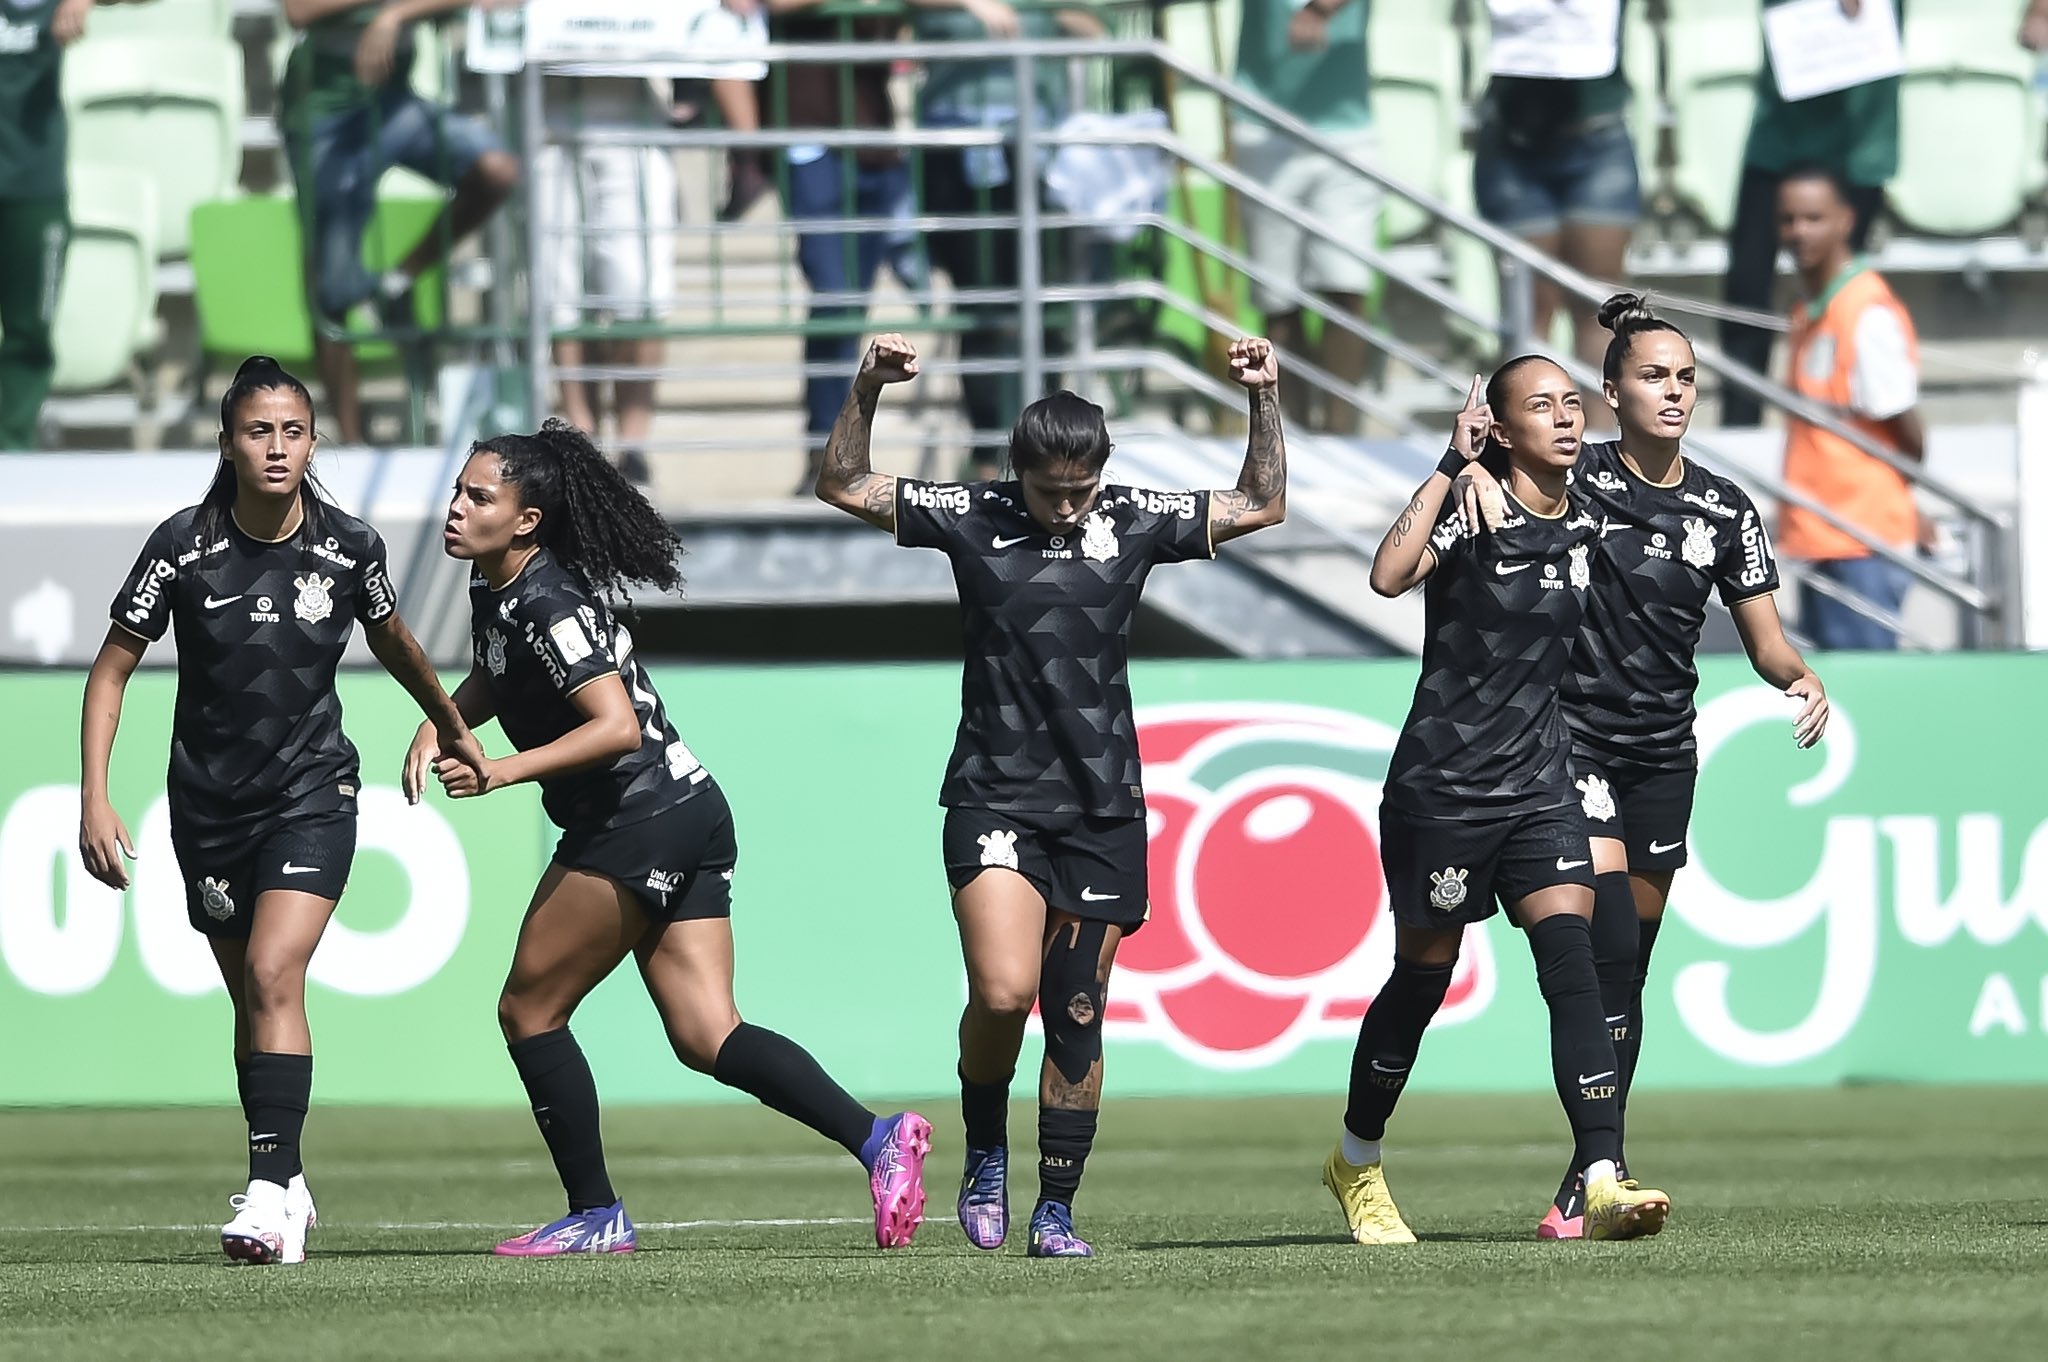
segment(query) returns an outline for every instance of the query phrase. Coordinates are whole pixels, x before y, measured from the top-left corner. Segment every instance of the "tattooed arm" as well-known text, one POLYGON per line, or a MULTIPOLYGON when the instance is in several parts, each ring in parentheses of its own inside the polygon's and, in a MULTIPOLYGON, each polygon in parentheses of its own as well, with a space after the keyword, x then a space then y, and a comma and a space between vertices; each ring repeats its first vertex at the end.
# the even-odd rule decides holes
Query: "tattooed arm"
MULTIPOLYGON (((1390 529, 1375 555, 1369 579, 1373 591, 1385 597, 1397 597, 1426 581, 1437 565, 1437 553, 1428 543, 1445 501, 1452 490, 1452 479, 1440 469, 1430 474, 1390 529)), ((1467 402, 1455 418, 1452 447, 1470 462, 1492 426, 1490 407, 1483 400, 1482 382, 1476 375, 1467 402)))
POLYGON ((818 498, 893 534, 896 527, 894 476, 874 472, 870 465, 870 444, 873 419, 882 386, 914 379, 918 371, 916 349, 901 335, 892 333, 879 336, 868 350, 828 438, 815 488, 818 498))
POLYGON ((1232 377, 1250 392, 1250 431, 1245 459, 1235 487, 1213 493, 1210 499, 1210 527, 1212 546, 1281 522, 1285 519, 1286 479, 1285 441, 1277 389, 1277 364, 1270 342, 1257 337, 1235 341, 1230 350, 1232 377))

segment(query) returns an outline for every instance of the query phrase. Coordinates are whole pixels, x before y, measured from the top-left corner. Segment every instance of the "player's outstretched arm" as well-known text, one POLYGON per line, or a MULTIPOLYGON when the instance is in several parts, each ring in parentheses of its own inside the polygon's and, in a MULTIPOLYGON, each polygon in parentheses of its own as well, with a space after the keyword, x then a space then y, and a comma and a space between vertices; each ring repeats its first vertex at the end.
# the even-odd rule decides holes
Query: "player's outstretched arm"
MULTIPOLYGON (((445 693, 433 668, 399 614, 395 610, 382 620, 365 627, 365 639, 380 665, 407 690, 436 731, 437 749, 452 759, 480 770, 486 757, 454 701, 445 693)), ((424 789, 424 772, 409 759, 402 770, 402 783, 407 799, 416 804, 424 789)))
MULTIPOLYGON (((1389 530, 1374 557, 1369 582, 1374 592, 1386 597, 1399 596, 1424 582, 1435 569, 1437 558, 1428 541, 1452 487, 1451 478, 1441 465, 1422 485, 1389 530)), ((1455 417, 1451 451, 1466 463, 1473 461, 1494 423, 1490 409, 1483 399, 1483 381, 1476 375, 1465 405, 1455 417)))
POLYGON ((1795 740, 1801 748, 1813 746, 1825 734, 1831 707, 1822 683, 1795 646, 1784 635, 1774 596, 1766 594, 1739 601, 1729 609, 1753 668, 1761 679, 1804 702, 1795 720, 1795 740))
POLYGON ((1235 488, 1214 492, 1210 499, 1210 533, 1214 545, 1284 521, 1286 508, 1286 448, 1278 391, 1277 360, 1269 341, 1262 338, 1242 338, 1231 345, 1229 356, 1232 379, 1247 389, 1250 396, 1249 436, 1246 454, 1235 488))
POLYGON ((130 834, 109 801, 108 790, 110 759, 128 681, 149 641, 117 625, 110 625, 107 636, 91 667, 84 690, 81 726, 81 812, 79 848, 84 867, 97 881, 124 890, 130 881, 121 857, 132 860, 136 855, 130 834))
POLYGON ((829 435, 815 490, 819 499, 892 533, 895 529, 895 477, 873 471, 870 461, 872 424, 881 389, 888 384, 910 381, 918 372, 917 352, 901 334, 889 333, 877 337, 864 356, 847 397, 829 435))

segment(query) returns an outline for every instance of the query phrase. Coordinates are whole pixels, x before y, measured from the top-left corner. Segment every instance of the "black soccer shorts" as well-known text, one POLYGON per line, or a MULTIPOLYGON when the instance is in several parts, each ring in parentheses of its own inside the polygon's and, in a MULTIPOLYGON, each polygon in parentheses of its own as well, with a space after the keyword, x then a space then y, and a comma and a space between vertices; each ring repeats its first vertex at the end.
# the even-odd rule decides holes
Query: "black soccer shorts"
POLYGON ((1688 862, 1687 843, 1697 777, 1697 768, 1671 769, 1646 768, 1612 762, 1575 744, 1571 762, 1590 836, 1613 838, 1624 842, 1629 870, 1674 871, 1688 862))
POLYGON ((1583 816, 1576 806, 1484 819, 1417 819, 1383 803, 1381 810, 1381 853, 1390 906, 1398 924, 1433 929, 1476 923, 1542 889, 1568 884, 1592 888, 1591 852, 1583 816))
POLYGON ((211 937, 246 939, 250 935, 257 898, 268 891, 292 891, 337 901, 346 888, 356 847, 357 814, 325 811, 300 815, 283 815, 227 842, 172 825, 172 843, 186 889, 188 920, 195 929, 211 937))
POLYGON ((1148 915, 1147 830, 1144 817, 1105 817, 956 807, 947 809, 942 832, 942 847, 948 882, 958 891, 990 867, 1020 872, 1038 890, 1049 908, 1118 926, 1126 936, 1141 928, 1148 915))
POLYGON ((730 888, 738 854, 731 807, 715 781, 705 780, 687 800, 651 817, 620 825, 565 831, 551 859, 566 868, 589 871, 609 877, 633 894, 654 921, 663 922, 730 917, 730 888))

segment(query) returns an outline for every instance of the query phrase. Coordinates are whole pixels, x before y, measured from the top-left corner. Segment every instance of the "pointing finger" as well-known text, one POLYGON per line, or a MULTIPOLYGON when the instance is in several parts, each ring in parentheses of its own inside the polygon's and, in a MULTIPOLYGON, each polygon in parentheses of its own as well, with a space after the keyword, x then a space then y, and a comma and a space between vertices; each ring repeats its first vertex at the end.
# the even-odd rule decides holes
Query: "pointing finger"
POLYGON ((1481 375, 1475 373, 1473 377, 1466 401, 1466 409, 1475 412, 1481 408, 1484 385, 1481 375))

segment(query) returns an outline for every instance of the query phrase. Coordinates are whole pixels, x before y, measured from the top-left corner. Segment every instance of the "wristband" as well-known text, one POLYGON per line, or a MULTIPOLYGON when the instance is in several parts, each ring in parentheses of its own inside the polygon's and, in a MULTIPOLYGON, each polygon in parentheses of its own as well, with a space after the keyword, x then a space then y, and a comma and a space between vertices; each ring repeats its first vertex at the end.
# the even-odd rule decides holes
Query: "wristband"
POLYGON ((1449 447, 1438 465, 1436 470, 1453 481, 1465 472, 1470 462, 1465 455, 1454 447, 1449 447))

